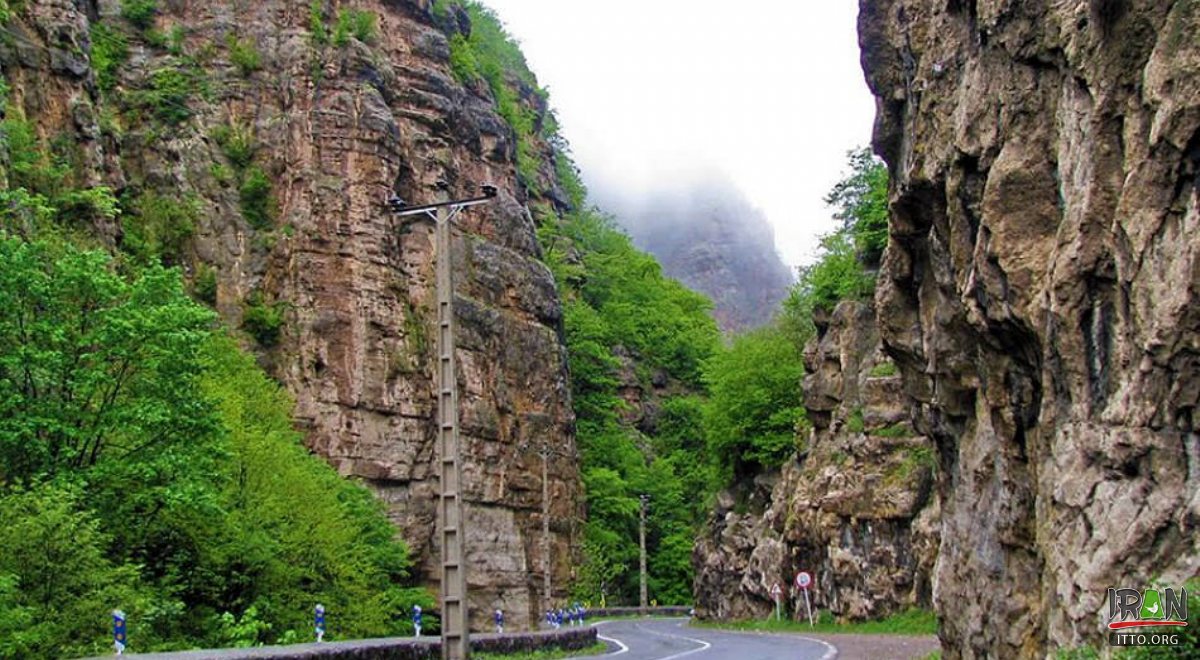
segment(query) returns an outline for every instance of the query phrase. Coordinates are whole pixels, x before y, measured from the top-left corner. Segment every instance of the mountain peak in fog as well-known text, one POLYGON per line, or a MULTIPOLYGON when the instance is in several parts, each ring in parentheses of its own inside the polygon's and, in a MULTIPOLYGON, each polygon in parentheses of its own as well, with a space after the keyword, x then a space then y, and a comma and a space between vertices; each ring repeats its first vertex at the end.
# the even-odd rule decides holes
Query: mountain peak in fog
POLYGON ((593 185, 592 190, 601 207, 613 213, 638 247, 657 256, 667 275, 712 298, 715 306, 714 314, 722 331, 735 332, 763 325, 772 317, 793 280, 791 271, 781 260, 776 250, 773 231, 764 214, 752 205, 730 181, 718 175, 708 175, 695 180, 631 196, 593 185))

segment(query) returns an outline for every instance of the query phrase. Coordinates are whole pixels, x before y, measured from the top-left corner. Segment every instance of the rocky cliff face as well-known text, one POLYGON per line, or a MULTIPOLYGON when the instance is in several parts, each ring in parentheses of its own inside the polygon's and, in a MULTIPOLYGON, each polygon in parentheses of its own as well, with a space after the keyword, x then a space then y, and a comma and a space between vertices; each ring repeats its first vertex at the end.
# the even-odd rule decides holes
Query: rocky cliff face
POLYGON ((1190 1, 1108 0, 1016 3, 986 0, 863 0, 859 24, 864 68, 879 105, 874 144, 892 173, 890 241, 878 285, 877 301, 885 346, 898 362, 918 430, 937 441, 943 517, 935 596, 949 657, 1034 657, 1057 645, 1103 644, 1107 587, 1178 582, 1200 571, 1200 440, 1195 412, 1200 393, 1200 143, 1200 3, 1190 1))
POLYGON ((752 482, 721 493, 709 527, 695 549, 697 612, 703 618, 766 617, 774 607, 769 591, 775 582, 787 589, 791 612, 804 612, 803 596, 789 588, 795 573, 803 569, 814 575, 813 604, 843 619, 876 618, 930 602, 932 568, 937 554, 938 504, 932 489, 934 454, 930 439, 914 434, 901 395, 900 377, 881 349, 878 328, 871 305, 843 301, 805 352, 805 403, 812 426, 806 450, 776 473, 760 475, 752 482))
POLYGON ((716 176, 675 190, 663 188, 636 200, 620 192, 598 189, 602 207, 615 213, 622 226, 627 229, 638 247, 654 255, 662 264, 664 273, 712 299, 714 304, 714 316, 723 332, 735 332, 761 326, 770 320, 787 294, 793 279, 791 271, 778 256, 772 229, 764 214, 753 206, 731 183, 716 176))
MULTIPOLYGON (((261 360, 297 399, 297 416, 311 447, 348 476, 364 479, 380 495, 411 547, 427 584, 437 581, 434 397, 432 380, 434 307, 432 227, 427 222, 401 224, 382 205, 394 192, 413 202, 432 201, 436 182, 447 181, 450 195, 467 195, 481 182, 494 182, 502 191, 495 203, 468 211, 458 219, 463 231, 455 246, 462 424, 470 531, 466 538, 475 618, 481 627, 491 609, 503 607, 513 627, 527 626, 541 605, 542 572, 551 571, 556 596, 563 596, 576 552, 580 489, 558 301, 550 272, 541 264, 528 204, 536 199, 516 178, 514 133, 496 113, 486 85, 467 90, 451 77, 447 30, 469 31, 465 14, 438 17, 423 0, 372 0, 315 3, 298 0, 205 2, 162 0, 146 25, 136 26, 117 0, 31 0, 8 23, 0 57, 12 101, 47 139, 76 143, 75 175, 136 200, 149 193, 186 201, 196 212, 178 260, 197 282, 211 277, 218 311, 234 326, 254 316, 261 360), (270 185, 265 223, 247 212, 249 168, 260 168, 270 185), (373 13, 379 23, 373 39, 336 33, 339 11, 373 13), (542 502, 542 462, 535 451, 548 441, 561 449, 548 462, 550 502, 542 502), (125 46, 117 67, 102 69, 101 37, 111 46, 114 33, 125 46), (541 524, 545 514, 551 518, 552 566, 543 564, 541 524), (246 147, 247 159, 231 150, 232 139, 246 147)), ((550 148, 539 141, 536 187, 551 204, 558 203, 550 148)), ((128 239, 116 224, 98 228, 111 244, 128 239)), ((522 100, 538 117, 546 108, 532 89, 522 100)))

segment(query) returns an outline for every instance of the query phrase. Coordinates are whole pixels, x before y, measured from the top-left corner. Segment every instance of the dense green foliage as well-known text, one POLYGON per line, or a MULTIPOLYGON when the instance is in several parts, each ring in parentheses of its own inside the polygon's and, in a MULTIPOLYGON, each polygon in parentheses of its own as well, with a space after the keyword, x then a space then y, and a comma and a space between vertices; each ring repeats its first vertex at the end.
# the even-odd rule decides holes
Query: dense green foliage
POLYGON ((733 477, 766 467, 779 465, 796 450, 797 425, 804 420, 800 383, 804 371, 799 348, 778 326, 772 325, 735 337, 730 346, 713 357, 704 372, 711 396, 704 415, 709 454, 722 471, 721 482, 729 482, 733 477))
MULTIPOLYGON (((0 191, 0 378, 0 548, 0 657, 56 658, 104 652, 111 638, 109 612, 117 607, 128 613, 131 651, 308 640, 312 606, 321 601, 328 609, 330 638, 404 634, 410 605, 433 606, 430 594, 410 586, 408 553, 372 495, 307 453, 291 423, 292 402, 219 327, 216 316, 187 297, 179 271, 163 265, 176 261, 201 210, 194 200, 149 191, 116 199, 106 188, 79 189, 71 143, 42 139, 16 108, 9 107, 0 136, 9 187, 0 191), (95 223, 120 219, 124 232, 118 255, 89 247, 95 223)), ((194 288, 206 298, 215 294, 215 279, 198 278, 194 288)))
POLYGON ((704 441, 700 422, 702 405, 688 393, 702 389, 702 364, 717 347, 717 332, 708 300, 663 276, 655 259, 635 249, 627 236, 615 229, 611 220, 592 210, 579 210, 561 218, 546 216, 539 232, 546 258, 559 283, 564 303, 564 319, 588 509, 584 540, 586 559, 576 588, 580 596, 597 602, 603 593, 610 602, 637 602, 637 528, 641 494, 648 496, 647 537, 651 597, 663 602, 689 603, 691 594, 690 550, 710 479, 706 462, 700 459, 704 441), (656 379, 674 384, 674 391, 666 394, 657 420, 636 430, 622 419, 627 409, 618 388, 633 385, 650 396, 656 379))

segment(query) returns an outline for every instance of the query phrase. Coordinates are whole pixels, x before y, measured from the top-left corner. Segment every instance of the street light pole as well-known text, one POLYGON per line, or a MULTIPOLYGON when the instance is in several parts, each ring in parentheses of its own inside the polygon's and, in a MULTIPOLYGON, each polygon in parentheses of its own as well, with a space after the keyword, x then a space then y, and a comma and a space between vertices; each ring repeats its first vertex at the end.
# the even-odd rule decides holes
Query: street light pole
POLYGON ((463 208, 488 202, 497 195, 496 187, 484 185, 482 197, 447 202, 444 188, 438 193, 439 201, 432 204, 410 207, 397 197, 388 200, 389 210, 400 216, 423 215, 435 221, 436 294, 438 308, 437 373, 439 480, 439 523, 441 546, 441 569, 442 659, 447 660, 467 660, 470 651, 468 599, 464 545, 466 521, 462 497, 461 458, 458 417, 458 391, 456 373, 454 319, 454 293, 451 249, 453 220, 463 208))
POLYGON ((640 553, 640 613, 645 615, 648 603, 647 576, 646 537, 646 528, 645 530, 647 502, 650 496, 643 494, 639 496, 640 504, 639 529, 640 553))

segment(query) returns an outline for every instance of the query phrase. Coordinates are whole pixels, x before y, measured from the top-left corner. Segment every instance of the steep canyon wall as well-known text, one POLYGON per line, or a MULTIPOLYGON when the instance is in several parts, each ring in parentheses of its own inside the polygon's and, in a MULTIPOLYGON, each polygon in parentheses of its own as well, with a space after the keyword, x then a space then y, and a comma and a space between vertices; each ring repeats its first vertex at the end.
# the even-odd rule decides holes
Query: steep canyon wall
POLYGON ((883 353, 872 305, 846 300, 835 309, 805 350, 804 400, 811 426, 801 451, 779 468, 722 492, 694 553, 697 615, 716 619, 766 617, 774 607, 770 591, 776 582, 786 589, 789 612, 804 612, 803 595, 790 587, 795 572, 805 570, 814 576, 813 605, 843 619, 877 618, 930 603, 932 568, 937 555, 938 503, 933 487, 934 451, 930 440, 913 432, 901 394, 901 380, 891 360, 883 353))
MULTIPOLYGON (((32 0, 21 5, 6 25, 0 58, 13 112, 23 112, 44 139, 73 145, 75 176, 136 200, 150 192, 195 206, 194 224, 177 260, 192 280, 214 279, 216 309, 235 328, 251 310, 280 316, 282 324, 255 347, 261 362, 297 399, 297 419, 311 447, 347 476, 364 479, 386 503, 431 587, 437 577, 435 448, 433 240, 429 222, 399 223, 382 204, 392 193, 414 202, 431 201, 440 180, 454 196, 474 194, 479 183, 494 182, 501 191, 496 202, 460 215, 461 233, 454 246, 465 480, 471 530, 466 539, 474 608, 480 626, 490 610, 502 606, 517 629, 537 620, 544 572, 550 570, 556 596, 563 597, 577 555, 581 494, 559 305, 551 273, 542 263, 528 206, 535 202, 562 207, 551 146, 536 140, 532 180, 518 181, 514 132, 496 112, 490 90, 482 81, 464 87, 451 74, 448 34, 470 30, 466 13, 437 11, 424 0, 366 0, 315 3, 298 0, 225 1, 163 0, 145 30, 128 24, 118 0, 32 0), (251 161, 270 181, 270 221, 253 223, 245 214, 244 173, 227 148, 231 133, 251 144, 251 161), (127 56, 102 84, 95 41, 101 24, 127 41, 127 56), (373 38, 332 38, 339 11, 367 11, 379 21, 373 38), (543 502, 540 447, 555 445, 548 466, 550 502, 543 502), (249 43, 261 58, 254 68, 235 61, 234 45, 249 43), (552 565, 543 563, 541 520, 549 514, 552 565)), ((545 101, 532 88, 522 88, 519 101, 534 117, 545 117, 545 101)), ((124 239, 119 221, 94 228, 111 245, 124 239)))
POLYGON ((1162 582, 1174 586, 1200 571, 1200 437, 1195 414, 1200 387, 1200 3, 1188 0, 1009 1, 1005 0, 862 0, 859 26, 864 68, 878 105, 874 144, 892 172, 890 240, 878 282, 876 300, 885 350, 897 361, 916 430, 937 442, 943 525, 933 590, 948 657, 1037 657, 1056 647, 1103 643, 1106 588, 1162 582))

